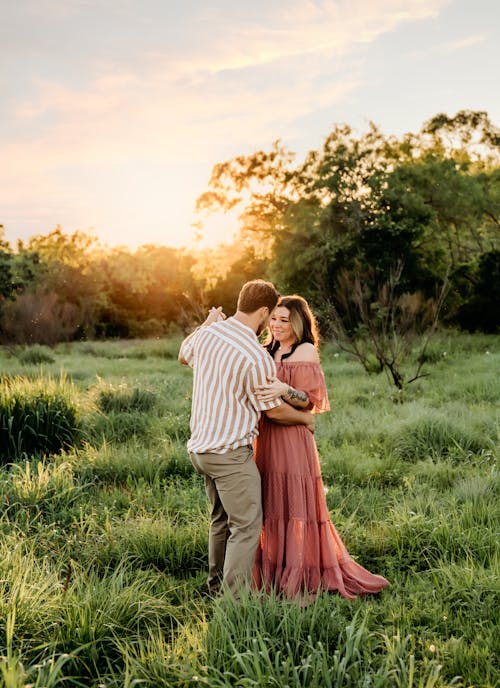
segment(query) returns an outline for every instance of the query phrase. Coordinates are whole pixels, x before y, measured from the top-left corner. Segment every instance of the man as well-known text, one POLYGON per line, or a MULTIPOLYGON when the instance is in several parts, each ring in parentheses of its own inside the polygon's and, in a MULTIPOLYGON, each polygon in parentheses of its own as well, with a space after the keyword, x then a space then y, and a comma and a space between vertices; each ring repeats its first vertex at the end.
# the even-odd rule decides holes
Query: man
POLYGON ((258 433, 258 422, 262 411, 275 422, 287 425, 304 424, 314 432, 314 419, 310 413, 297 410, 278 399, 270 402, 258 401, 254 389, 276 378, 276 368, 273 360, 259 342, 257 335, 266 327, 280 295, 269 281, 255 280, 243 285, 238 298, 237 313, 226 319, 220 308, 212 308, 205 322, 183 341, 179 354, 179 361, 192 367, 194 373, 191 418, 191 436, 187 445, 194 468, 205 477, 206 492, 212 506, 209 540, 209 567, 208 586, 210 594, 216 594, 223 587, 229 589, 237 598, 240 586, 249 584, 262 523, 261 489, 260 476, 253 458, 252 443, 258 433))

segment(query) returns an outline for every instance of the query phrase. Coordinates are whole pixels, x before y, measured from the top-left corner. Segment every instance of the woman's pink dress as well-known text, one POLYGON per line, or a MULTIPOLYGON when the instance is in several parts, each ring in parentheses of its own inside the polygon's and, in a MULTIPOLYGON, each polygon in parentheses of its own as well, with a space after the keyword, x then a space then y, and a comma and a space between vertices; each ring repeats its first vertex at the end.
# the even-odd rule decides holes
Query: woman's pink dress
MULTIPOLYGON (((304 425, 284 426, 273 423, 263 416, 260 422, 260 429, 255 448, 255 457, 262 479, 264 521, 254 569, 254 587, 270 591, 272 587, 292 599, 305 594, 313 595, 319 590, 338 591, 343 597, 352 598, 362 594, 378 592, 390 584, 383 576, 372 574, 352 559, 330 520, 314 436, 304 425)), ((296 389, 306 392, 310 400, 312 412, 319 413, 330 410, 324 375, 318 362, 276 362, 278 378, 296 389)))

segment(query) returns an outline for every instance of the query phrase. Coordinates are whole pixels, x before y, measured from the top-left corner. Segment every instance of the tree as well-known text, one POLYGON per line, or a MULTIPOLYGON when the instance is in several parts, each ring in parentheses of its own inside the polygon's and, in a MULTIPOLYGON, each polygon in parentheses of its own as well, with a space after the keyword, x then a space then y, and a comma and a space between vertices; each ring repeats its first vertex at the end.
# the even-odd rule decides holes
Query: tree
MULTIPOLYGON (((310 151, 302 164, 295 164, 294 156, 277 143, 268 154, 262 151, 215 166, 210 182, 210 190, 199 199, 199 207, 212 211, 240 207, 240 240, 254 246, 268 258, 267 275, 284 291, 300 291, 318 307, 328 299, 335 300, 336 281, 341 272, 360 264, 366 279, 373 279, 370 289, 387 280, 395 265, 404 258, 405 270, 395 288, 399 294, 420 291, 425 299, 433 296, 436 284, 449 272, 451 281, 463 265, 475 266, 482 253, 500 248, 499 226, 500 200, 498 154, 498 132, 484 113, 461 111, 453 119, 441 114, 428 122, 418 134, 408 134, 400 138, 384 136, 373 124, 364 135, 358 136, 346 125, 335 127, 320 150, 310 151)), ((453 283, 447 316, 452 320, 456 317, 460 299, 455 296, 461 286, 453 283)))
POLYGON ((4 238, 4 226, 0 224, 0 305, 2 300, 11 296, 13 288, 12 279, 12 253, 9 245, 4 238))
POLYGON ((343 271, 337 279, 336 302, 342 305, 342 316, 334 303, 330 303, 330 331, 339 347, 354 356, 368 372, 373 372, 373 361, 377 362, 377 372, 385 372, 400 393, 407 385, 425 375, 422 371, 427 345, 438 324, 439 315, 449 285, 445 279, 436 299, 425 299, 421 293, 398 293, 398 287, 403 271, 403 264, 401 261, 389 275, 389 279, 380 285, 375 294, 369 285, 375 282, 374 276, 364 276, 359 267, 352 273, 343 271), (416 365, 410 373, 407 364, 410 357, 416 353, 416 365))
POLYGON ((100 254, 98 239, 78 229, 70 234, 63 233, 62 227, 58 226, 47 235, 32 236, 25 246, 20 242, 18 247, 19 259, 33 269, 32 278, 23 290, 39 296, 40 300, 40 308, 43 308, 48 294, 54 294, 59 305, 54 312, 77 314, 70 319, 74 324, 73 331, 68 332, 68 318, 61 322, 61 338, 85 338, 93 335, 96 316, 105 299, 100 272, 97 268, 97 259, 100 254))
POLYGON ((470 297, 464 300, 458 311, 457 318, 460 326, 470 331, 480 330, 486 332, 495 333, 500 331, 500 249, 483 253, 476 264, 472 269, 470 265, 460 273, 465 277, 469 286, 470 297))

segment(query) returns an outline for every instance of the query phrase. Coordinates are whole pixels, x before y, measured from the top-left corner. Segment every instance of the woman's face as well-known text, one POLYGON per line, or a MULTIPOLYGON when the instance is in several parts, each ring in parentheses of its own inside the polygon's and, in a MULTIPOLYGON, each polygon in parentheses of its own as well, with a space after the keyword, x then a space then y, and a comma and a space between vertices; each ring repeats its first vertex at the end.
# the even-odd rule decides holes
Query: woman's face
POLYGON ((270 326, 274 339, 282 344, 293 344, 296 338, 290 323, 289 320, 290 311, 284 306, 278 306, 273 312, 271 316, 270 326))

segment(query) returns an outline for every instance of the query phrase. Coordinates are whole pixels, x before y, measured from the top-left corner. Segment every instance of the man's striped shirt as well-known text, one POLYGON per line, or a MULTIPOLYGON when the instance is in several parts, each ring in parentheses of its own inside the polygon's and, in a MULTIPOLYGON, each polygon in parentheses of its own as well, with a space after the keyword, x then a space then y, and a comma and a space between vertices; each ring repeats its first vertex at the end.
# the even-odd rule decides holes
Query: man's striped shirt
POLYGON ((199 328, 182 343, 180 355, 194 370, 192 405, 190 425, 191 435, 187 445, 189 451, 197 453, 221 453, 252 443, 258 434, 258 422, 261 412, 279 406, 280 400, 263 403, 256 398, 254 391, 257 386, 266 384, 277 376, 273 359, 261 345, 252 329, 230 316, 227 320, 199 328))

